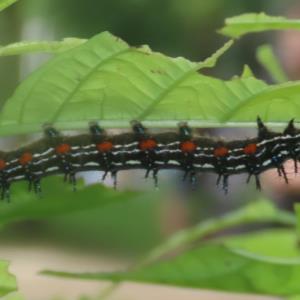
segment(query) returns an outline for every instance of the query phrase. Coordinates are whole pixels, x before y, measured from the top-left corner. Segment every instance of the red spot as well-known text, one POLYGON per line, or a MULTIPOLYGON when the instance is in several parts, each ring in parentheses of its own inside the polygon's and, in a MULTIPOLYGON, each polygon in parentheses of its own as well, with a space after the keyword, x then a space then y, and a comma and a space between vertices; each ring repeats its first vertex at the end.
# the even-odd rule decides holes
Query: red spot
POLYGON ((21 157, 19 159, 19 163, 24 166, 25 165, 31 162, 33 158, 33 156, 30 152, 26 152, 24 153, 23 153, 21 157))
POLYGON ((62 155, 67 154, 69 151, 70 153, 71 147, 69 144, 64 143, 59 145, 55 148, 56 153, 62 155))
POLYGON ((4 168, 5 170, 6 164, 5 160, 1 159, 0 160, 0 170, 1 172, 4 168))
POLYGON ((214 149, 214 153, 213 153, 215 157, 223 157, 227 156, 229 152, 228 148, 227 148, 223 146, 219 147, 214 149))
POLYGON ((100 152, 107 152, 111 151, 113 147, 113 143, 109 141, 104 141, 104 142, 97 144, 96 145, 97 150, 100 152))
POLYGON ((157 142, 153 139, 146 139, 139 142, 139 149, 143 151, 150 150, 151 150, 157 147, 157 142))
POLYGON ((252 155, 256 153, 257 149, 257 145, 255 143, 251 143, 251 144, 246 145, 243 150, 246 155, 252 155))
POLYGON ((180 143, 180 150, 183 152, 187 153, 191 153, 195 151, 197 147, 196 143, 192 141, 185 141, 180 143))

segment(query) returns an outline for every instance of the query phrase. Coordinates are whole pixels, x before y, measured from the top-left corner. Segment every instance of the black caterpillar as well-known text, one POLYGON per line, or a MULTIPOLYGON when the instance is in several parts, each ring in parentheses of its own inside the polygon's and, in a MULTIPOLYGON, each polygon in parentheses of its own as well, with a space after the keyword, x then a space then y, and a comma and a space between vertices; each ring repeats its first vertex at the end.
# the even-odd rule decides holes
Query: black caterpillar
POLYGON ((283 164, 286 160, 293 159, 295 172, 298 172, 297 163, 300 158, 300 131, 294 127, 294 120, 290 121, 283 133, 272 132, 264 125, 260 118, 257 118, 258 130, 258 136, 247 140, 225 141, 198 136, 194 136, 190 127, 185 123, 180 123, 178 132, 169 132, 157 134, 151 134, 140 122, 132 121, 132 132, 109 136, 97 123, 90 123, 90 134, 84 134, 76 136, 65 136, 61 134, 51 126, 44 126, 45 137, 39 141, 10 152, 0 152, 0 177, 1 199, 10 198, 10 183, 21 180, 28 180, 30 189, 39 194, 41 190, 41 179, 46 176, 63 172, 65 180, 72 183, 75 190, 76 184, 75 176, 77 172, 95 170, 104 171, 103 180, 109 172, 114 179, 115 187, 117 172, 121 170, 138 169, 145 169, 147 178, 151 173, 156 186, 158 171, 164 169, 179 169, 184 171, 184 179, 188 178, 194 183, 197 172, 211 171, 218 174, 217 185, 221 184, 224 191, 228 192, 228 177, 233 174, 248 173, 247 183, 254 175, 257 189, 261 188, 259 176, 263 171, 272 168, 276 168, 279 176, 283 177, 288 184, 288 179, 283 164))

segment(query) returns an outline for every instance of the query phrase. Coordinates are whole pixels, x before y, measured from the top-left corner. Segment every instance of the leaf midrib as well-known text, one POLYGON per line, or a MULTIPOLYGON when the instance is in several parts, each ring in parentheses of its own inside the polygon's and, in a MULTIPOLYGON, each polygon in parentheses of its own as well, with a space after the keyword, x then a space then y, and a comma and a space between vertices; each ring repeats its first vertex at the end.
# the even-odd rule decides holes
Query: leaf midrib
MULTIPOLYGON (((271 86, 266 88, 259 92, 254 94, 247 98, 242 102, 241 102, 234 108, 223 116, 220 122, 227 122, 240 110, 245 106, 246 106, 255 101, 257 97, 263 95, 263 94, 267 94, 274 91, 282 89, 289 88, 292 86, 300 86, 300 82, 290 82, 288 83, 289 84, 285 83, 279 86, 271 86)), ((266 99, 263 101, 270 101, 270 99, 266 99)))
POLYGON ((94 73, 100 67, 104 65, 118 56, 128 52, 132 49, 130 47, 125 49, 121 51, 117 52, 110 56, 102 60, 98 63, 91 69, 90 70, 75 87, 67 97, 65 100, 59 107, 50 120, 50 123, 54 123, 57 119, 64 108, 71 100, 73 97, 82 86, 82 85, 88 81, 88 80, 94 73))
POLYGON ((196 74, 196 72, 199 68, 199 64, 198 64, 191 69, 183 74, 183 76, 181 76, 174 81, 170 86, 160 93, 156 99, 148 105, 148 106, 140 115, 135 118, 140 121, 146 120, 145 119, 162 100, 176 87, 188 78, 190 75, 195 74, 196 74))

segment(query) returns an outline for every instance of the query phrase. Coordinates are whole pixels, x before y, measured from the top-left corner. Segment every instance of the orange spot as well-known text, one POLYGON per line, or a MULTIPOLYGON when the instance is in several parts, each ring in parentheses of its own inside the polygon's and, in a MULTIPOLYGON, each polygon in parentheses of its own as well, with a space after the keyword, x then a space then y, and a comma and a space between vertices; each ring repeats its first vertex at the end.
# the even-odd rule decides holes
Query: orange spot
POLYGON ((59 145, 55 148, 56 153, 62 155, 66 154, 66 153, 70 152, 71 148, 72 147, 68 144, 64 143, 59 145))
POLYGON ((1 172, 4 168, 5 170, 6 164, 5 160, 1 159, 0 160, 0 170, 1 172))
POLYGON ((246 155, 252 155, 256 153, 257 149, 257 145, 253 143, 246 145, 243 150, 246 155))
POLYGON ((21 157, 19 159, 19 163, 24 166, 25 165, 31 162, 33 158, 33 155, 31 153, 27 152, 23 153, 21 157))
POLYGON ((146 139, 139 142, 139 149, 143 151, 150 150, 151 150, 157 147, 157 142, 153 139, 146 139))
POLYGON ((214 153, 213 153, 215 157, 223 157, 227 156, 229 151, 228 148, 222 146, 214 149, 214 153))
POLYGON ((197 147, 196 143, 195 143, 192 141, 185 141, 180 143, 180 150, 183 152, 190 153, 195 151, 197 147))
POLYGON ((111 151, 113 147, 113 143, 109 141, 104 141, 104 142, 97 144, 96 145, 97 150, 100 152, 107 152, 111 151))

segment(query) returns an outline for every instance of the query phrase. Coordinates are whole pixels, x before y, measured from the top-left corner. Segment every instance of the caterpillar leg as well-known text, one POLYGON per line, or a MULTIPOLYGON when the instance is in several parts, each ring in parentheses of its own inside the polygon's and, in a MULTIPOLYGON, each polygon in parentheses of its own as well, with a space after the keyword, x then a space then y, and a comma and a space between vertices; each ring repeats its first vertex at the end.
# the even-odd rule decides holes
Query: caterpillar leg
POLYGON ((256 189, 260 191, 261 189, 261 185, 260 181, 259 176, 258 174, 250 173, 249 174, 246 181, 248 185, 248 183, 249 183, 252 176, 256 177, 255 178, 255 181, 256 189))
POLYGON ((226 174, 219 173, 217 178, 216 185, 219 186, 220 186, 222 180, 222 189, 226 195, 227 193, 228 195, 228 186, 229 188, 228 180, 229 176, 230 175, 226 174))
POLYGON ((7 200, 5 201, 10 202, 10 183, 6 182, 1 184, 1 200, 7 200))

